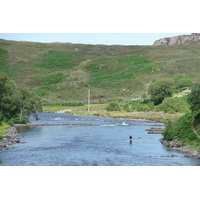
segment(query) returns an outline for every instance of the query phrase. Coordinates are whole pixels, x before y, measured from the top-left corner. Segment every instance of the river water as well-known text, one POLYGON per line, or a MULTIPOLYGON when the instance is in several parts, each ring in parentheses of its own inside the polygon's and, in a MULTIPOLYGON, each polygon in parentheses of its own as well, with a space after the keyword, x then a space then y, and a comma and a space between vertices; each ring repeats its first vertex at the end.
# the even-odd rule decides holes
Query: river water
POLYGON ((168 149, 160 143, 159 139, 161 138, 161 134, 147 134, 146 129, 150 129, 155 123, 136 121, 132 121, 118 120, 100 117, 80 117, 69 114, 47 113, 38 113, 39 120, 37 122, 32 116, 30 119, 32 124, 72 124, 74 125, 52 126, 20 127, 18 129, 20 141, 27 142, 13 145, 8 149, 0 150, 0 158, 3 162, 0 166, 200 166, 200 161, 194 158, 186 158, 182 152, 168 149), (130 134, 133 139, 132 144, 130 144, 129 139, 130 134), (179 157, 167 157, 173 154, 179 157))

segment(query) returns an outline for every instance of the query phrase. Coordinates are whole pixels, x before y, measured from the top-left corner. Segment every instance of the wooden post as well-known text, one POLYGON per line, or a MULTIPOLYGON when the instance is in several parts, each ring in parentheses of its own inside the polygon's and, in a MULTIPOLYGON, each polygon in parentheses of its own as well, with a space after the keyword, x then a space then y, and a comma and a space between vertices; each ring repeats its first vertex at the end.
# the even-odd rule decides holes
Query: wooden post
POLYGON ((90 112, 90 89, 88 89, 88 112, 90 112))

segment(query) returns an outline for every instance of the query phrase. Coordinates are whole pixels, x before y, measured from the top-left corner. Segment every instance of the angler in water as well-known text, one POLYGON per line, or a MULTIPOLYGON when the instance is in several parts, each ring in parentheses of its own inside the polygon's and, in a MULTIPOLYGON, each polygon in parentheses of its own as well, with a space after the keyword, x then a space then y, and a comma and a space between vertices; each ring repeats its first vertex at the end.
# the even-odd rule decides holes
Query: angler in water
POLYGON ((132 136, 129 136, 129 139, 131 145, 132 143, 132 136))

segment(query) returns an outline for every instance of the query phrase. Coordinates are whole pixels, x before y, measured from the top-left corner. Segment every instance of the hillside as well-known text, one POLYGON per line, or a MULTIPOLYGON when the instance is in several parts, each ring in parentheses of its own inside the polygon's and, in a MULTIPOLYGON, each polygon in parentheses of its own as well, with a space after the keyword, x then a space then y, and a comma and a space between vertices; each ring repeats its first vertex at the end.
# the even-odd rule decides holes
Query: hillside
POLYGON ((66 102, 74 101, 83 102, 87 101, 87 95, 88 89, 90 89, 92 102, 104 102, 113 99, 127 98, 128 99, 140 97, 147 89, 152 80, 167 77, 172 77, 178 73, 184 73, 191 77, 194 82, 198 82, 200 73, 200 43, 192 43, 188 45, 181 45, 133 46, 126 46, 114 45, 110 46, 102 45, 89 45, 65 43, 45 43, 9 41, 0 39, 0 72, 4 72, 13 80, 18 84, 26 86, 47 101, 49 100, 68 101, 66 102))

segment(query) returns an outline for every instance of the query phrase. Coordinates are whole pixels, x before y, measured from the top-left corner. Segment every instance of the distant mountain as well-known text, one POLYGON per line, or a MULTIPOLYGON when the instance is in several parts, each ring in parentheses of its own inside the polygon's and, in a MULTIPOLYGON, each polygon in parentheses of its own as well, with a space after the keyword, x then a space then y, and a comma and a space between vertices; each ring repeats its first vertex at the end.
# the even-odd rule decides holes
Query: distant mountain
POLYGON ((193 33, 190 35, 183 35, 167 38, 163 38, 155 41, 153 45, 155 46, 160 45, 188 45, 194 43, 200 43, 200 33, 193 33))

